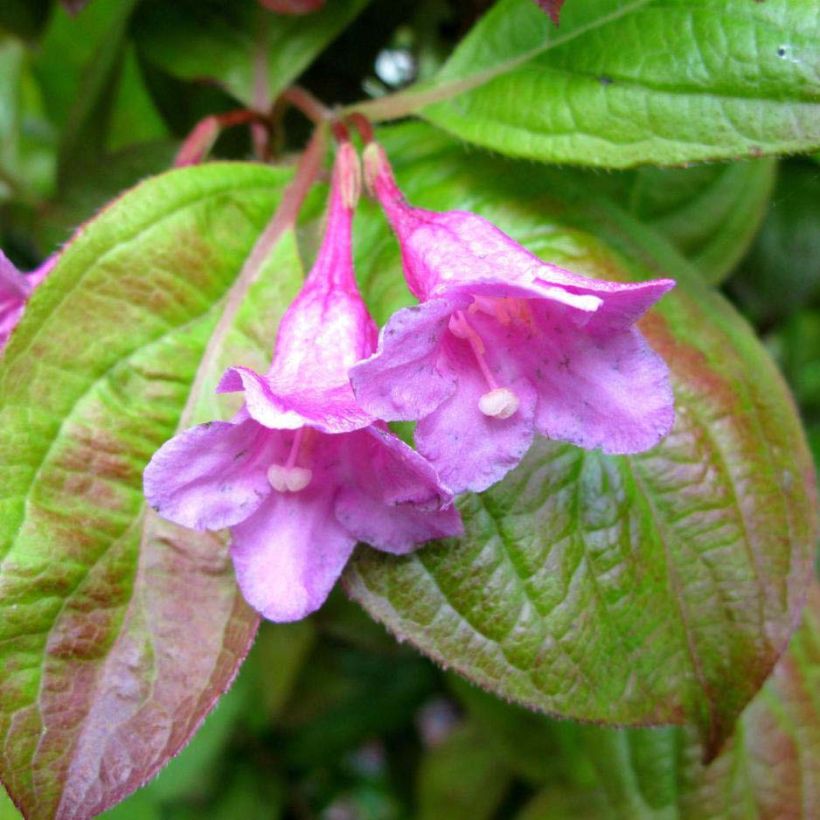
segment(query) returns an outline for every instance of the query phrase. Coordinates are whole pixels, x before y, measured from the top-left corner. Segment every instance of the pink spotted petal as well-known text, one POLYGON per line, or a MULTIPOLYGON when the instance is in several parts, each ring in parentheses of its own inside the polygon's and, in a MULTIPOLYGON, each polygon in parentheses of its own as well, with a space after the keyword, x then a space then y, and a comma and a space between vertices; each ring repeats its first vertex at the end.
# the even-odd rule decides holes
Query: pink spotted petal
POLYGON ((452 504, 453 494, 442 486, 435 471, 427 461, 393 434, 374 425, 346 438, 347 456, 354 467, 348 479, 341 485, 335 507, 336 517, 353 536, 380 550, 401 555, 413 550, 432 539, 461 535, 463 531, 460 515, 452 504))
POLYGON ((199 530, 218 529, 236 524, 254 513, 271 491, 266 475, 267 466, 275 460, 282 460, 286 452, 285 443, 278 434, 268 430, 251 419, 240 423, 212 422, 202 424, 179 433, 156 452, 144 473, 144 491, 149 503, 162 517, 184 526, 199 530))
POLYGON ((232 529, 233 539, 231 550, 238 583, 247 602, 266 618, 276 622, 300 621, 323 604, 354 550, 356 539, 347 532, 334 516, 334 492, 320 484, 296 493, 272 493, 254 515, 232 529))
POLYGON ((350 380, 359 403, 376 417, 389 421, 407 419, 418 419, 431 412, 455 391, 456 376, 445 368, 440 361, 439 348, 454 307, 465 306, 470 302, 469 296, 454 301, 438 299, 398 311, 382 330, 377 354, 350 369, 350 380))
POLYGON ((436 467, 442 481, 457 494, 464 491, 480 492, 500 480, 521 461, 532 441, 536 395, 527 379, 519 377, 503 383, 518 396, 519 406, 517 412, 507 419, 488 417, 479 410, 479 400, 489 389, 465 345, 448 339, 444 345, 450 365, 459 375, 457 392, 417 424, 415 435, 416 448, 436 467))

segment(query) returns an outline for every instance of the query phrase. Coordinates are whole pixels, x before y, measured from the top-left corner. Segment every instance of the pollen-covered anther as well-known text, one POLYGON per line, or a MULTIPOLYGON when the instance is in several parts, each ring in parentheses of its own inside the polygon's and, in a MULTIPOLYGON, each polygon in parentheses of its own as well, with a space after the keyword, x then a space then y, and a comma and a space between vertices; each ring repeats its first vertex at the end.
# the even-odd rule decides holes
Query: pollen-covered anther
POLYGON ((295 466, 289 467, 285 465, 274 464, 269 467, 267 474, 268 480, 275 491, 282 492, 289 492, 296 493, 306 488, 311 482, 313 475, 312 469, 295 466))
POLYGON ((478 403, 479 409, 485 416, 501 419, 506 419, 515 414, 519 407, 520 403, 517 394, 508 388, 500 387, 492 390, 482 395, 478 403))

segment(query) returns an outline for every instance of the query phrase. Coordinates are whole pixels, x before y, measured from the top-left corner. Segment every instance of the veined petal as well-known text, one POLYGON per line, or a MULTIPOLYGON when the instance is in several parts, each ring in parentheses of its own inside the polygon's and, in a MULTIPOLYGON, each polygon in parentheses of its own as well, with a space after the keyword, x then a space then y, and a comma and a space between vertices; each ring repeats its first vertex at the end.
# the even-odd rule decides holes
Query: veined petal
POLYGON ((476 492, 482 491, 498 481, 521 461, 532 441, 536 395, 527 378, 517 377, 506 380, 502 385, 513 392, 518 402, 517 410, 507 418, 491 417, 480 410, 479 401, 490 389, 466 344, 447 338, 445 348, 449 365, 458 375, 458 390, 433 412, 421 420, 416 427, 415 441, 417 448, 436 468, 443 482, 456 493, 468 490, 476 492))
POLYGON ((210 422, 185 430, 164 444, 155 454, 144 472, 144 491, 149 503, 163 518, 197 530, 218 529, 236 524, 251 515, 272 491, 265 472, 271 462, 284 459, 286 445, 281 435, 267 429, 250 419, 237 424, 226 422, 210 422))
POLYGON ((247 410, 250 416, 264 426, 273 429, 295 429, 307 425, 326 433, 340 433, 362 428, 372 423, 373 417, 361 408, 354 397, 349 382, 330 386, 312 385, 307 376, 302 384, 297 387, 288 382, 281 386, 274 377, 265 377, 248 368, 234 367, 227 370, 217 388, 217 392, 232 392, 244 390, 247 410))
POLYGON ((468 305, 471 297, 466 295, 452 300, 446 298, 436 299, 397 311, 381 331, 377 353, 350 369, 350 380, 359 403, 376 417, 389 421, 421 418, 431 412, 455 392, 457 377, 447 367, 440 354, 440 346, 453 310, 468 305))
POLYGON ((536 388, 538 399, 535 421, 536 431, 548 437, 569 442, 588 449, 601 448, 605 453, 622 454, 640 452, 657 444, 670 430, 674 421, 674 405, 668 370, 665 363, 649 346, 636 329, 631 328, 601 336, 575 332, 573 327, 535 308, 534 313, 540 329, 536 343, 529 339, 511 345, 510 353, 536 388))
POLYGON ((233 539, 231 549, 238 583, 247 602, 267 619, 277 622, 288 622, 302 619, 320 607, 327 597, 353 551, 356 541, 337 520, 333 512, 335 488, 317 484, 297 493, 283 494, 272 492, 254 515, 232 529, 233 539))
POLYGON ((357 538, 380 550, 396 554, 402 554, 413 550, 428 540, 463 534, 463 527, 459 513, 452 504, 453 495, 440 481, 432 465, 392 433, 375 425, 345 437, 348 464, 352 467, 346 481, 341 484, 335 507, 335 515, 345 529, 357 538))

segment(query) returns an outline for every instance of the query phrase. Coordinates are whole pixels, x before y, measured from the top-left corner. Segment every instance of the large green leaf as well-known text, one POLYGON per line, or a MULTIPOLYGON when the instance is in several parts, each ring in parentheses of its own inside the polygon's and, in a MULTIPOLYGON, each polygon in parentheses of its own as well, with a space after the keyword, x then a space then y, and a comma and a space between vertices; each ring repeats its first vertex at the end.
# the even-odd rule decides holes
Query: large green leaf
POLYGON ((820 146, 819 18, 812 0, 769 0, 763 4, 740 0, 707 0, 695 4, 684 0, 589 0, 567 4, 557 31, 532 0, 500 0, 472 30, 429 88, 417 93, 417 101, 445 100, 423 107, 422 115, 459 137, 508 155, 609 167, 626 167, 647 162, 670 164, 699 160, 812 150, 820 146))
POLYGON ((617 730, 567 724, 536 718, 474 692, 460 691, 485 732, 488 746, 495 746, 508 764, 518 769, 520 757, 508 751, 537 735, 542 750, 553 762, 544 791, 520 816, 520 820, 560 820, 565 817, 641 819, 762 818, 811 818, 820 800, 820 589, 816 593, 788 649, 764 687, 744 711, 733 737, 715 761, 706 767, 700 762, 695 734, 683 728, 617 730), (556 806, 573 806, 584 805, 583 814, 557 811, 556 806))
MULTIPOLYGON (((613 279, 673 276, 680 284, 641 325, 655 348, 669 363, 676 393, 677 421, 673 433, 654 450, 632 457, 611 457, 540 439, 516 471, 486 493, 460 499, 467 531, 463 540, 437 543, 401 559, 361 550, 345 575, 348 589, 377 619, 442 663, 503 697, 568 717, 619 724, 696 722, 710 753, 715 751, 786 645, 808 583, 815 510, 812 467, 800 425, 779 373, 745 324, 665 242, 600 197, 590 200, 575 174, 477 157, 422 127, 400 128, 385 137, 401 184, 412 202, 433 208, 462 207, 487 215, 539 254, 586 274, 613 279)), ((359 236, 366 240, 358 263, 363 280, 387 313, 387 272, 399 268, 398 251, 379 217, 361 214, 359 236)))
POLYGON ((98 813, 140 785, 182 747, 232 679, 256 631, 257 619, 239 596, 223 541, 211 534, 193 534, 162 521, 145 507, 141 489, 143 468, 155 449, 179 427, 228 412, 209 395, 221 368, 228 359, 259 367, 268 354, 279 316, 302 279, 293 232, 262 230, 279 200, 290 171, 242 164, 216 164, 172 172, 144 183, 106 209, 71 241, 55 270, 36 293, 0 364, 0 762, 2 781, 29 817, 85 817, 98 813))
POLYGON ((304 70, 322 49, 344 29, 370 0, 334 0, 318 11, 303 17, 275 15, 265 9, 255 0, 232 0, 231 4, 212 0, 176 0, 172 4, 161 0, 146 0, 137 15, 135 32, 141 53, 149 60, 173 75, 185 79, 214 79, 246 105, 266 106, 304 70))

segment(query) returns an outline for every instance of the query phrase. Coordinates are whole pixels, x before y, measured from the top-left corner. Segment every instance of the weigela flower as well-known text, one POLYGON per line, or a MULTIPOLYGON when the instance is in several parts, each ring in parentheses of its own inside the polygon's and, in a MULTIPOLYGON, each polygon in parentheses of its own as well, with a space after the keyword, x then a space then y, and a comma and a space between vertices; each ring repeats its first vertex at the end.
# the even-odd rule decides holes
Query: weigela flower
POLYGON ((231 422, 209 422, 183 432, 160 448, 145 471, 144 482, 147 500, 164 518, 194 529, 232 528, 231 552, 240 588, 248 602, 266 617, 277 622, 302 618, 323 604, 359 539, 389 553, 404 554, 430 539, 461 534, 462 525, 450 491, 441 484, 432 466, 358 405, 349 384, 348 368, 374 350, 378 332, 359 294, 354 277, 351 250, 351 219, 358 193, 359 162, 350 144, 341 145, 334 171, 326 233, 315 264, 302 289, 281 320, 272 367, 265 376, 243 367, 229 368, 218 388, 221 392, 244 391, 245 407, 231 422))
POLYGON ((363 408, 386 420, 417 420, 415 446, 435 465, 443 481, 456 492, 485 490, 519 463, 536 433, 607 453, 633 453, 653 447, 670 429, 675 416, 667 366, 649 347, 633 323, 675 283, 667 278, 632 285, 592 280, 540 260, 482 217, 461 211, 433 212, 408 206, 396 184, 383 149, 373 142, 365 150, 365 175, 399 239, 407 284, 422 304, 398 311, 381 331, 377 353, 351 370, 353 388, 363 408))
POLYGON ((27 302, 33 291, 43 280, 53 267, 57 260, 57 255, 51 257, 32 273, 23 275, 0 250, 0 352, 4 348, 12 332, 22 317, 27 302))

